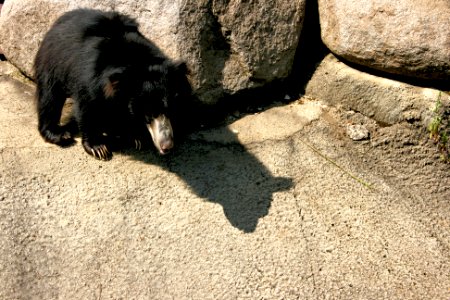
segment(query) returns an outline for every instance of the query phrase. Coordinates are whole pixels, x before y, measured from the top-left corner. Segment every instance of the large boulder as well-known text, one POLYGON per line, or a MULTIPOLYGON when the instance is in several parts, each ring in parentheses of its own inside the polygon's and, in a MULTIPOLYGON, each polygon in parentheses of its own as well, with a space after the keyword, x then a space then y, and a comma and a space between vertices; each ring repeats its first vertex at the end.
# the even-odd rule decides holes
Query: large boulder
POLYGON ((368 0, 364 1, 352 0, 318 0, 322 39, 328 48, 335 54, 349 61, 375 69, 395 74, 430 79, 450 79, 450 0, 395 0, 368 0))
POLYGON ((141 31, 152 40, 171 58, 186 61, 191 72, 190 80, 195 92, 203 103, 213 103, 225 94, 232 94, 241 90, 260 86, 277 79, 287 77, 290 73, 304 17, 305 0, 264 0, 254 1, 222 0, 175 0, 171 1, 161 0, 120 1, 112 0, 89 0, 69 1, 47 0, 9 0, 5 3, 0 20, 0 47, 7 58, 27 75, 32 77, 32 65, 34 56, 45 33, 56 19, 66 11, 80 7, 114 10, 128 14, 137 19, 140 24, 141 31))

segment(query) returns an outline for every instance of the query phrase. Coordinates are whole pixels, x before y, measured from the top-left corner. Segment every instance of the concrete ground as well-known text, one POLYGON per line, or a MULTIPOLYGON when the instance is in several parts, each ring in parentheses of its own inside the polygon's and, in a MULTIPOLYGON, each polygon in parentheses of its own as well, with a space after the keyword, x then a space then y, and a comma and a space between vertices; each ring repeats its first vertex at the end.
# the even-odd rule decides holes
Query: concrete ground
POLYGON ((348 138, 344 129, 358 114, 338 110, 309 99, 304 99, 239 118, 229 125, 195 132, 179 143, 172 155, 161 157, 153 151, 116 153, 110 162, 97 161, 85 153, 79 143, 65 150, 43 142, 37 131, 33 99, 34 87, 18 81, 3 62, 0 78, 0 250, 0 299, 433 299, 450 299, 450 167, 440 161, 434 149, 406 124, 382 128, 366 119, 368 128, 373 128, 370 140, 355 142, 348 138), (400 138, 403 146, 397 147, 400 138))

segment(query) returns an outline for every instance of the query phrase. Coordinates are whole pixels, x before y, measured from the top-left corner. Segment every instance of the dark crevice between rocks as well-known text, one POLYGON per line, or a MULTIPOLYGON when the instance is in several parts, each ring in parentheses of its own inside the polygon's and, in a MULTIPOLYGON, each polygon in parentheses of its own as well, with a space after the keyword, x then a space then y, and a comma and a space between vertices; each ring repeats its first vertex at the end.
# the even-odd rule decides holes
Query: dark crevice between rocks
MULTIPOLYGON (((1 47, 0 49, 0 61, 6 61, 6 58, 2 52, 1 47)), ((0 0, 0 16, 1 14, 2 7, 4 3, 4 0, 0 0)), ((1 27, 0 29, 1 31, 1 27)))
POLYGON ((305 13, 305 17, 292 69, 292 73, 286 80, 285 86, 286 86, 288 92, 293 95, 301 95, 305 94, 306 85, 313 75, 317 67, 320 63, 330 51, 327 48, 323 43, 321 37, 321 29, 320 25, 318 4, 317 1, 306 1, 305 13))

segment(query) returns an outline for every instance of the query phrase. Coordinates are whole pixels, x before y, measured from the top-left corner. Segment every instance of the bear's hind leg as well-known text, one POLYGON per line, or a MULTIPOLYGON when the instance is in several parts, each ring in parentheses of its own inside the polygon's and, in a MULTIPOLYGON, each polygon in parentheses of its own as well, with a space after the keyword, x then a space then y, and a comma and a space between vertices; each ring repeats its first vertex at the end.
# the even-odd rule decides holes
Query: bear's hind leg
POLYGON ((73 136, 76 132, 76 124, 72 121, 62 127, 60 124, 61 112, 66 99, 65 94, 56 90, 57 89, 47 90, 37 86, 37 94, 38 128, 39 132, 46 142, 52 143, 64 147, 74 144, 73 136))

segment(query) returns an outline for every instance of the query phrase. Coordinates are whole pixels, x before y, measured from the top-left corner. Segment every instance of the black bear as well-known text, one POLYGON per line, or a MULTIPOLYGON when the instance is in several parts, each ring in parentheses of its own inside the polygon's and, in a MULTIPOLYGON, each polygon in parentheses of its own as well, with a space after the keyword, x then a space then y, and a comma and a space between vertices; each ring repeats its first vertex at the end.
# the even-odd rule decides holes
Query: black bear
POLYGON ((132 144, 139 148, 151 145, 151 140, 161 154, 167 153, 174 145, 170 117, 173 111, 173 105, 180 96, 180 86, 186 82, 185 64, 172 62, 150 41, 139 32, 137 23, 131 17, 115 12, 106 12, 88 9, 78 9, 69 12, 60 17, 46 34, 37 53, 34 66, 37 91, 38 130, 46 141, 64 147, 74 143, 74 134, 81 133, 82 144, 87 153, 101 160, 111 159, 114 145, 132 144), (74 112, 72 120, 66 124, 60 124, 62 109, 68 96, 74 100, 74 112))

